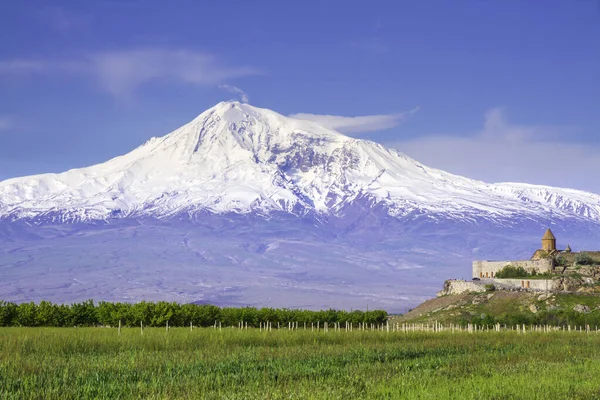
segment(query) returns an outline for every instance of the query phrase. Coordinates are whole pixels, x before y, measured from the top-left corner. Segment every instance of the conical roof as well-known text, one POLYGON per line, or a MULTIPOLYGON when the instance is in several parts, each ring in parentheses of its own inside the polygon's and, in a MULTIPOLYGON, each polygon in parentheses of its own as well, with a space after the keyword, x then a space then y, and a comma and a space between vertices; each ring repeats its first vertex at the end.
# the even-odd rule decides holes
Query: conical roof
POLYGON ((542 240, 554 240, 556 239, 554 235, 551 230, 551 229, 548 228, 543 237, 542 240))

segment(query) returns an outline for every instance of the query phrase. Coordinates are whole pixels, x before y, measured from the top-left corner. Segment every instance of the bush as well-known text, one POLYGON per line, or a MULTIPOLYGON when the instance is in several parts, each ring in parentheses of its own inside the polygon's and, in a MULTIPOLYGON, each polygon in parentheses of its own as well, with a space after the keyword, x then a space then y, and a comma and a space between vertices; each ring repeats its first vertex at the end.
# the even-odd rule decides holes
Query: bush
POLYGON ((567 261, 564 257, 559 255, 560 256, 555 257, 554 260, 554 265, 557 266, 563 266, 561 267, 567 266, 568 262, 567 261))
POLYGON ((576 264, 581 265, 592 265, 595 263, 594 259, 585 252, 578 253, 575 259, 576 264))
POLYGON ((484 287, 486 292, 490 292, 495 290, 495 286, 492 284, 488 284, 484 285, 484 287))
POLYGON ((522 278, 532 276, 522 267, 518 266, 518 267, 511 265, 507 265, 497 272, 495 276, 497 278, 522 278))

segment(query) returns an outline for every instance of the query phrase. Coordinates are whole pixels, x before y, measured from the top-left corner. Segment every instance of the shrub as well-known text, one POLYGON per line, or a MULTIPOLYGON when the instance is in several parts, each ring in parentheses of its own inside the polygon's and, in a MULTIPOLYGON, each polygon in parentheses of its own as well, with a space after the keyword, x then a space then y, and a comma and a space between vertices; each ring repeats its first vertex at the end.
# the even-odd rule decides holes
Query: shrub
POLYGON ((578 254, 577 255, 575 259, 576 264, 581 265, 593 265, 595 262, 593 258, 588 254, 586 252, 582 252, 578 254))
POLYGON ((522 278, 530 276, 530 275, 523 267, 510 265, 506 265, 506 266, 497 272, 495 276, 497 278, 522 278))
POLYGON ((495 290, 495 286, 492 284, 488 284, 484 285, 484 287, 486 292, 490 292, 495 290))
POLYGON ((568 263, 566 259, 562 256, 558 255, 560 256, 555 257, 554 260, 554 265, 557 266, 563 266, 563 267, 567 265, 568 263))

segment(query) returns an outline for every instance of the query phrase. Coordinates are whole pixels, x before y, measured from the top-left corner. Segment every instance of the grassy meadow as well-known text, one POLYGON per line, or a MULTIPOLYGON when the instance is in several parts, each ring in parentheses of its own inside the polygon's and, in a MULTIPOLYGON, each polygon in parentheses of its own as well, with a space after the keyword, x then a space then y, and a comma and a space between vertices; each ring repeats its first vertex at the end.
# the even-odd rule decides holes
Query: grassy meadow
POLYGON ((141 336, 139 328, 124 328, 119 336, 115 328, 0 328, 0 399, 74 399, 95 398, 118 399, 140 398, 149 399, 201 398, 214 399, 358 399, 362 398, 399 399, 578 399, 600 398, 600 334, 573 332, 534 333, 500 332, 455 333, 399 332, 323 332, 276 330, 271 331, 201 328, 193 331, 183 328, 172 329, 167 333, 164 328, 147 328, 141 336))

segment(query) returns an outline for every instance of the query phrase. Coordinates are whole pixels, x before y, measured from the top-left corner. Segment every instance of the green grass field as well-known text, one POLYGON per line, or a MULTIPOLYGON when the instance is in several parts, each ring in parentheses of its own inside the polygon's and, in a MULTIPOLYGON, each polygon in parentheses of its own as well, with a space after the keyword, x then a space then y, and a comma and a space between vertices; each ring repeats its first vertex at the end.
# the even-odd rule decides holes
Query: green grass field
POLYGON ((225 329, 221 331, 208 328, 193 330, 178 328, 167 331, 158 328, 146 329, 142 337, 139 329, 127 328, 118 337, 116 328, 0 328, 0 399, 69 399, 102 398, 110 399, 151 398, 278 399, 358 399, 362 398, 435 399, 581 399, 600 398, 600 334, 572 332, 536 333, 496 332, 460 333, 340 332, 271 331, 225 329))

